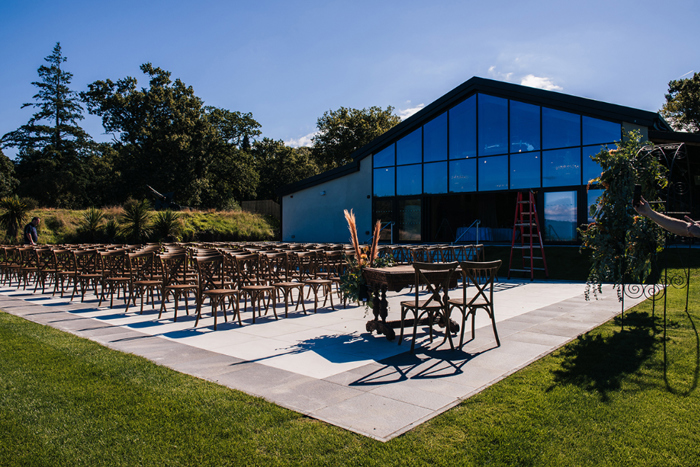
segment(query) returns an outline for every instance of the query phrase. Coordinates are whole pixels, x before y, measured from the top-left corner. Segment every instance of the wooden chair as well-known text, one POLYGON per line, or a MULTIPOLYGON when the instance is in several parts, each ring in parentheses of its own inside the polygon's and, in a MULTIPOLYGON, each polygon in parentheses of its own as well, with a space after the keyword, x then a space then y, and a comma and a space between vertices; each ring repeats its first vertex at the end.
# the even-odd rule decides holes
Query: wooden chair
POLYGON ((261 304, 265 302, 265 312, 267 313, 271 301, 275 319, 279 319, 276 312, 276 306, 275 287, 266 283, 263 277, 259 273, 259 256, 256 252, 252 254, 234 256, 235 264, 235 281, 238 285, 244 300, 244 310, 247 309, 247 298, 250 297, 254 324, 256 317, 256 307, 258 316, 261 316, 261 304))
POLYGON ((225 265, 225 259, 223 255, 209 255, 194 258, 197 270, 197 305, 195 327, 197 326, 201 316, 202 307, 205 299, 209 298, 212 314, 214 318, 214 330, 217 330, 217 322, 218 308, 221 307, 225 322, 227 322, 226 305, 225 301, 227 297, 234 312, 234 317, 237 316, 240 325, 242 326, 239 304, 239 300, 240 290, 231 288, 231 283, 227 281, 227 277, 225 265))
POLYGON ((468 316, 472 316, 472 340, 474 340, 476 311, 480 309, 485 310, 491 319, 495 338, 498 346, 500 346, 500 340, 497 331, 494 311, 493 296, 493 289, 496 275, 502 263, 501 259, 496 261, 484 262, 463 261, 459 263, 463 280, 462 297, 451 299, 448 302, 450 309, 457 308, 462 312, 462 323, 461 327, 459 348, 461 349, 463 345, 464 331, 465 323, 468 316), (473 286, 475 292, 469 298, 468 289, 467 288, 473 286))
POLYGON ((332 291, 332 287, 333 281, 327 277, 329 269, 327 258, 327 253, 321 252, 313 255, 309 264, 309 271, 313 277, 309 279, 303 280, 304 285, 309 286, 309 294, 313 293, 314 297, 314 312, 316 314, 319 300, 319 294, 322 293, 324 297, 323 307, 330 298, 331 309, 335 310, 333 302, 332 291))
POLYGON ((431 344, 433 340, 433 325, 437 319, 445 325, 445 339, 449 339, 451 348, 454 348, 451 335, 448 304, 449 298, 448 293, 452 278, 459 264, 458 262, 442 263, 428 263, 418 262, 413 264, 415 275, 414 299, 410 301, 404 301, 400 302, 401 310, 401 326, 399 346, 402 342, 404 333, 406 315, 410 312, 414 315, 411 353, 414 349, 418 324, 422 316, 427 315, 430 339, 431 344), (427 293, 427 299, 421 299, 420 285, 425 286, 427 293))
POLYGON ((306 313, 303 296, 304 283, 291 280, 291 276, 292 272, 290 266, 289 255, 285 252, 279 252, 277 253, 265 253, 261 255, 262 270, 266 276, 266 281, 275 288, 277 300, 281 299, 284 300, 285 310, 285 317, 288 317, 288 310, 290 301, 294 305, 293 292, 296 291, 297 295, 296 305, 294 311, 297 311, 300 303, 305 315, 306 313))
POLYGON ((114 296, 116 290, 118 299, 121 292, 122 293, 125 306, 128 310, 128 300, 131 278, 127 270, 127 251, 124 249, 118 249, 99 252, 101 265, 102 279, 102 284, 100 297, 98 305, 99 307, 108 292, 110 299, 110 309, 113 308, 114 296))
POLYGON ((188 255, 185 253, 178 253, 174 254, 166 254, 159 256, 162 264, 161 305, 158 318, 159 320, 166 308, 166 303, 171 293, 174 299, 174 321, 177 321, 178 308, 180 299, 184 298, 186 313, 189 316, 188 299, 190 294, 196 294, 198 289, 197 284, 192 281, 192 277, 189 273, 188 255))
POLYGON ((127 269, 130 277, 129 298, 127 301, 125 312, 127 312, 131 303, 135 306, 137 297, 140 297, 140 314, 143 314, 144 296, 148 298, 150 292, 150 300, 153 310, 155 306, 154 291, 158 292, 160 297, 160 289, 163 281, 160 267, 161 263, 153 248, 148 248, 143 251, 131 253, 127 255, 127 269))
POLYGON ((99 266, 99 255, 97 249, 89 249, 85 250, 78 250, 73 252, 75 268, 75 284, 73 292, 71 296, 72 301, 79 285, 82 303, 84 301, 85 295, 91 284, 96 298, 99 298, 98 286, 101 286, 101 281, 103 276, 99 266))

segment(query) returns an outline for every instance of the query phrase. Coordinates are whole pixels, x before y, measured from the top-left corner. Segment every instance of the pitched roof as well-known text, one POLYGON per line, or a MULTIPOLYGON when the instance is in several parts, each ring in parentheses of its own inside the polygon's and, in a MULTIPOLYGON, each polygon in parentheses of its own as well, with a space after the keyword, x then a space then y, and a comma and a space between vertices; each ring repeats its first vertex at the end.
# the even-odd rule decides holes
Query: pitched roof
POLYGON ((647 111, 541 89, 476 77, 475 76, 422 109, 418 112, 351 154, 354 161, 346 165, 282 187, 278 192, 282 196, 323 183, 359 170, 361 160, 377 152, 391 142, 399 139, 470 96, 477 93, 512 99, 527 103, 533 104, 607 120, 628 122, 660 132, 672 132, 671 127, 658 113, 647 111))

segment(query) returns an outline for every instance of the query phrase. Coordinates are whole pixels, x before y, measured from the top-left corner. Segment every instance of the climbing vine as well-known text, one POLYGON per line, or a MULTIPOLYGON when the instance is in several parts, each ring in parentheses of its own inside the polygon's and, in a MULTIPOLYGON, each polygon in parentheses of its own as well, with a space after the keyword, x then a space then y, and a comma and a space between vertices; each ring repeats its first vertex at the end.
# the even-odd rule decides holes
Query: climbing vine
POLYGON ((632 205, 635 184, 641 185, 644 198, 648 201, 659 201, 659 190, 667 185, 665 166, 645 148, 650 147, 641 143, 642 136, 637 130, 627 134, 615 149, 605 149, 592 158, 602 167, 602 174, 589 182, 589 187, 598 182, 605 190, 591 209, 592 223, 579 229, 582 239, 582 248, 591 252, 591 263, 585 295, 589 300, 591 290, 596 297, 603 283, 618 285, 625 283, 643 283, 650 275, 656 255, 663 250, 664 234, 654 222, 637 214, 632 205))

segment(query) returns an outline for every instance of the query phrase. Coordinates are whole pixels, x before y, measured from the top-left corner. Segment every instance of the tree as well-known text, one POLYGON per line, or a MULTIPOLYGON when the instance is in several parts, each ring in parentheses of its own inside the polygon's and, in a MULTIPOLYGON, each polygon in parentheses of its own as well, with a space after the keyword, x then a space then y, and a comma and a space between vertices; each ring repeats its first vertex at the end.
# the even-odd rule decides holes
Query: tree
POLYGON ((367 109, 350 109, 342 107, 335 111, 327 111, 317 121, 318 134, 312 138, 313 144, 312 153, 320 169, 325 171, 348 163, 352 161, 350 156, 353 152, 371 141, 399 123, 402 119, 392 113, 394 109, 390 105, 385 111, 379 107, 374 106, 367 109))
MULTIPOLYGON (((120 174, 124 190, 119 197, 140 196, 147 184, 162 192, 176 192, 179 204, 194 206, 214 207, 209 202, 222 196, 215 191, 220 188, 220 174, 213 168, 220 167, 223 161, 241 168, 241 173, 228 174, 236 178, 245 177, 249 171, 245 170, 245 155, 238 149, 245 144, 246 139, 259 135, 259 125, 250 115, 204 106, 202 100, 195 95, 192 87, 177 79, 173 83, 171 73, 147 63, 140 68, 149 78, 149 87, 138 89, 136 78, 128 77, 113 83, 110 79, 89 84, 88 91, 81 94, 90 112, 101 117, 106 131, 115 135, 115 147, 117 154, 113 169, 120 174)), ((253 194, 255 184, 240 180, 235 185, 242 189, 228 189, 232 196, 246 197, 252 187, 253 194)))
POLYGON ((85 201, 83 190, 87 178, 83 171, 83 160, 93 143, 88 134, 77 123, 83 119, 83 111, 78 94, 69 88, 73 74, 62 69, 62 64, 68 60, 62 54, 60 43, 57 43, 51 55, 45 58, 48 65, 43 65, 37 70, 41 80, 31 83, 39 89, 32 103, 25 103, 22 107, 33 107, 38 109, 29 122, 18 129, 4 135, 1 142, 4 147, 18 147, 17 175, 21 182, 19 190, 21 194, 35 198, 44 205, 72 207, 85 201))
POLYGON ((9 159, 9 157, 5 156, 0 148, 0 197, 7 197, 12 195, 15 191, 19 183, 19 182, 15 176, 15 169, 13 161, 9 159))
POLYGON ((285 185, 316 175, 319 171, 313 159, 309 148, 303 147, 295 149, 287 146, 281 141, 275 141, 265 137, 262 141, 256 141, 253 145, 252 152, 256 168, 260 178, 257 194, 257 199, 278 199, 277 190, 285 185))
POLYGON ((692 78, 669 81, 669 92, 665 95, 666 101, 661 111, 662 116, 668 119, 672 127, 677 131, 700 132, 700 72, 694 74, 692 78))

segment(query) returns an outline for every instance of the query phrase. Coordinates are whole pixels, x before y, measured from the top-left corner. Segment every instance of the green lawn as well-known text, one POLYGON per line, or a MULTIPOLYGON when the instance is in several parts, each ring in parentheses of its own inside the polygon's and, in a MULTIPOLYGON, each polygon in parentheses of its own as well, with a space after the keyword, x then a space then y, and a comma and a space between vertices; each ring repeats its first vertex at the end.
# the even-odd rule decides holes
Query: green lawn
POLYGON ((643 303, 625 316, 625 331, 613 320, 448 411, 388 443, 381 443, 281 408, 254 397, 160 367, 141 358, 116 352, 83 339, 0 312, 0 465, 265 465, 551 465, 700 466, 700 401, 697 389, 700 361, 697 312, 700 301, 700 272, 692 273, 690 315, 684 309, 685 290, 672 290, 669 295, 667 336, 665 342, 661 309, 652 317, 650 303, 643 303))

